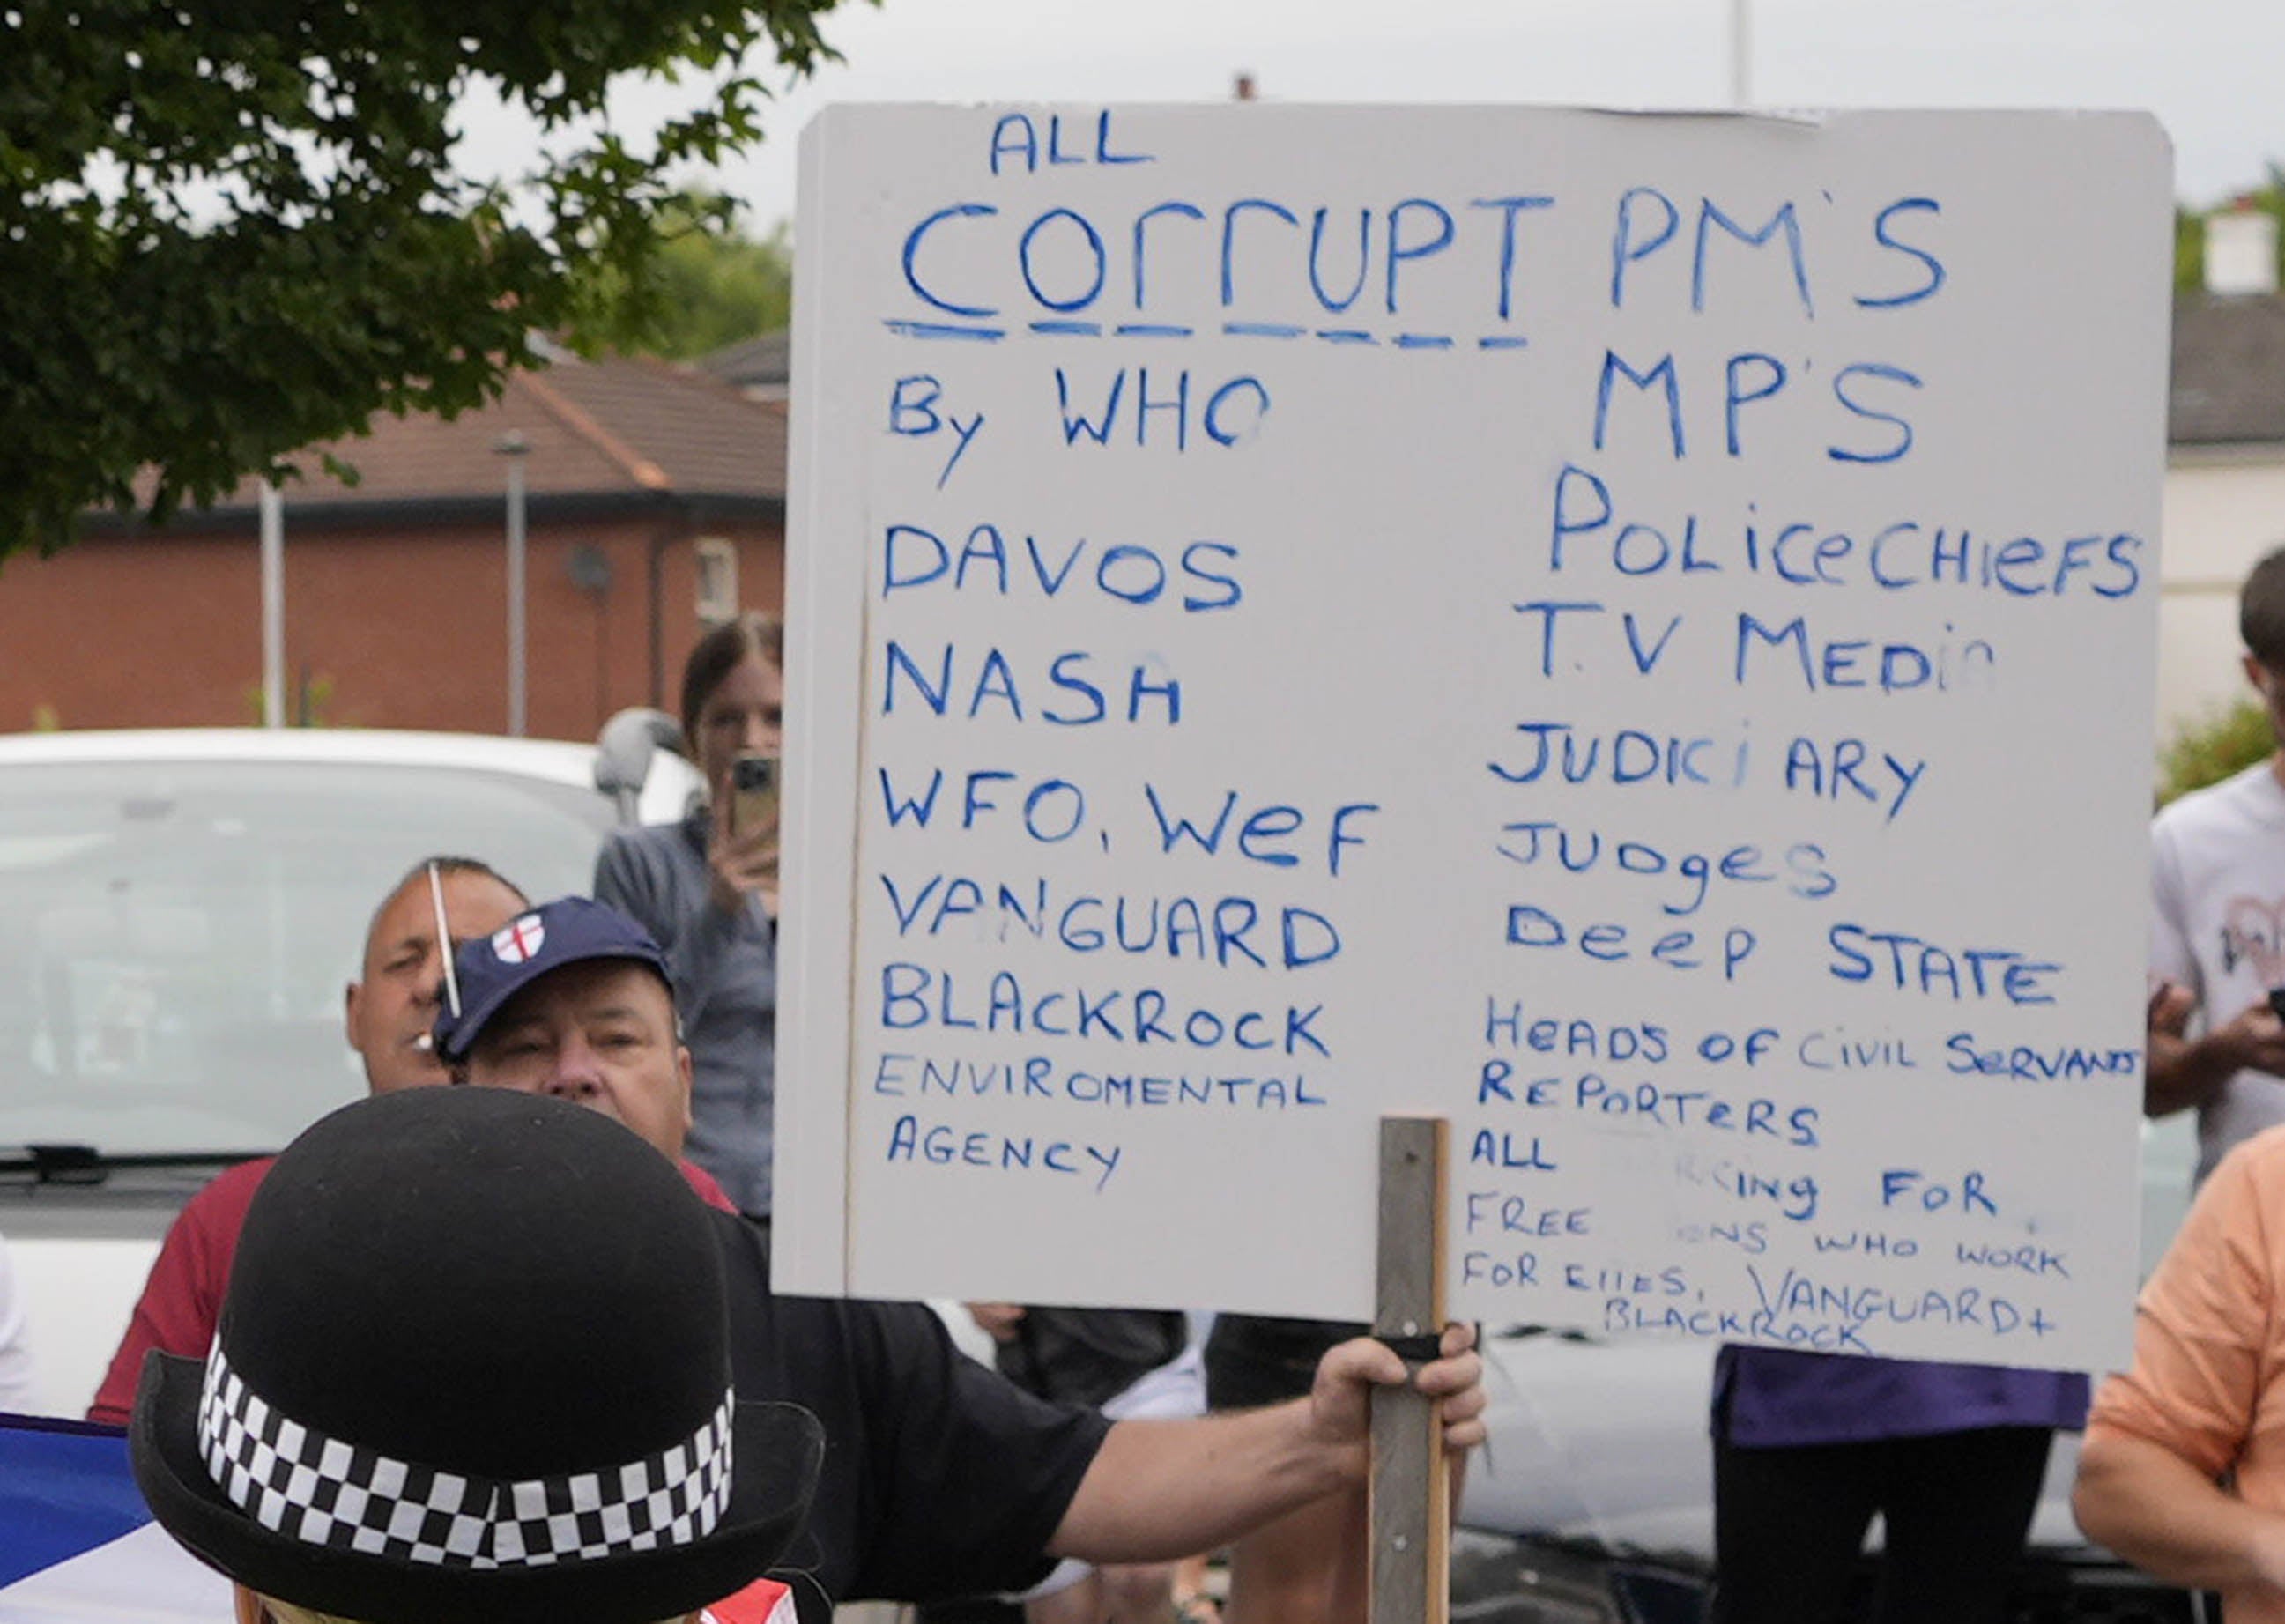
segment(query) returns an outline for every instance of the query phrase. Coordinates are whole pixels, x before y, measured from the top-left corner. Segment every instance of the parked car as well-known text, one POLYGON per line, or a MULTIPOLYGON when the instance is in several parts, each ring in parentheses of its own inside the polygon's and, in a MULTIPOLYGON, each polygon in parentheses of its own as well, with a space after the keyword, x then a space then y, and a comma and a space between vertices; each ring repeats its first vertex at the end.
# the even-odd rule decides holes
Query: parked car
MULTIPOLYGON (((1715 1345, 1667 1339, 1613 1339, 1511 1327, 1486 1337, 1488 1442, 1470 1465, 1453 1553, 1453 1619, 1473 1624, 1700 1624, 1713 1573, 1712 1455, 1708 1423, 1715 1345)), ((2187 1624, 2203 1617, 2195 1597, 2146 1578, 2082 1537, 2069 1510, 2078 1440, 2063 1434, 2053 1453, 2014 1606, 2014 1624, 2187 1624)), ((2187 1208, 2195 1149, 2192 1118, 2187 1114, 2145 1126, 2141 1180, 2142 1272, 2154 1267, 2187 1208)), ((1873 1563, 1866 1562, 1853 1616, 1869 1619, 1873 1563)))
POLYGON ((37 734, 0 738, 0 1221, 24 1299, 38 1412, 82 1414, 114 1349, 165 1227, 189 1195, 231 1161, 275 1151, 311 1119, 362 1094, 362 1072, 342 1034, 343 988, 357 976, 364 932, 382 893, 422 857, 444 851, 487 860, 537 898, 588 890, 601 840, 616 821, 677 819, 700 785, 695 769, 658 747, 673 724, 649 711, 616 719, 597 745, 449 734, 332 730, 197 730, 37 734))

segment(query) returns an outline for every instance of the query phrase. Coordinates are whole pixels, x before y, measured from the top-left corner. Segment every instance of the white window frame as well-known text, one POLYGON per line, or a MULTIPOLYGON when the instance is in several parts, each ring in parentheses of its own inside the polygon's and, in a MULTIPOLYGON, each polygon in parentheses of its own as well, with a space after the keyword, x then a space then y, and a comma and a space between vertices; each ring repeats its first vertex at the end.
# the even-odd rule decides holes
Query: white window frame
POLYGON ((695 585, 695 608, 697 619, 709 627, 734 620, 739 611, 739 558, 734 544, 727 537, 710 536, 696 537, 694 543, 695 585))

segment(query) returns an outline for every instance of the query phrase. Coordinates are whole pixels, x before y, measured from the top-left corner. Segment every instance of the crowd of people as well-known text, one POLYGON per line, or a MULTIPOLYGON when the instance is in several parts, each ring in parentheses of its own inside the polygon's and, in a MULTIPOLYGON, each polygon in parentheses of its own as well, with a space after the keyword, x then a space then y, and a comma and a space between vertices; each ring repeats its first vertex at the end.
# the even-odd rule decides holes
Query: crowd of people
POLYGON ((1192 1399, 1135 1400, 1123 1393, 1181 1359, 1187 1326, 1115 1393, 1036 1393, 962 1353, 927 1306, 775 1297, 768 1274, 776 832, 726 820, 730 763, 779 750, 782 675, 775 624, 750 616, 701 639, 685 686, 685 729, 711 793, 686 822, 620 835, 599 856, 596 896, 536 901, 483 860, 443 854, 417 864, 375 907, 343 1017, 370 1098, 322 1119, 279 1156, 239 1165, 200 1190, 171 1225, 90 1417, 128 1426, 137 1477, 156 1516, 191 1549, 237 1581, 247 1621, 553 1620, 569 1624, 789 1624, 843 1600, 1031 1597, 1044 1618, 1164 1617, 1179 1572, 1199 1604, 1198 1558, 1318 1502, 1351 1504, 1365 1464, 1370 1392, 1408 1382, 1440 1405, 1446 1447, 1462 1453, 1481 1438, 1482 1387, 1472 1328, 1449 1326, 1425 1362, 1362 1337, 1329 1348, 1290 1400, 1207 1416, 1192 1399))
MULTIPOLYGON (((375 1624, 456 1617, 652 1620, 738 1600, 726 1579, 773 1576, 772 1606, 868 1597, 916 1600, 1025 1591, 1064 1557, 1107 1565, 1171 1560, 1215 1545, 1354 1482, 1363 1466, 1369 1390, 1409 1380, 1443 1404, 1448 1446, 1463 1450, 1480 1437, 1480 1369, 1467 1327, 1448 1329, 1438 1358, 1414 1370, 1382 1344, 1357 1338, 1327 1354, 1307 1400, 1186 1422, 1110 1419, 1088 1406, 1040 1400, 956 1351, 928 1307, 773 1296, 766 1231, 682 1157, 693 1079, 664 952, 622 912, 583 897, 527 906, 493 873, 466 859, 420 865, 380 908, 351 1007, 373 1097, 325 1118, 280 1156, 224 1175, 175 1225, 95 1415, 130 1420, 138 1473, 160 1519, 258 1597, 375 1624), (774 1423, 720 1467, 800 1476, 805 1503, 726 1566, 697 1487, 647 1489, 646 1512, 614 1511, 565 1462, 653 1463, 662 1438, 686 1461, 718 1417, 758 1400, 821 1431, 774 1423), (431 961, 457 940, 451 1000, 419 977, 389 998, 389 932, 443 895, 446 930, 425 933, 431 961), (719 1378, 651 1429, 619 1424, 626 1400, 693 1361, 719 1378), (716 1297, 696 1318, 672 1302, 674 1248, 701 1252, 716 1297), (593 1147, 632 1147, 655 1174, 621 1196, 593 1147), (535 1150, 565 1112, 615 1126, 535 1150), (426 1497, 409 1511, 399 1483, 409 1467, 426 1497), (427 1016, 428 1045, 403 1040, 427 1016)), ((743 1488, 714 1485, 730 1517, 743 1488)))
MULTIPOLYGON (((685 671, 681 722, 709 795, 681 823, 618 832, 598 858, 593 897, 536 901, 483 860, 439 855, 411 871, 374 911, 344 1016, 371 1097, 320 1121, 279 1156, 233 1167, 189 1202, 169 1233, 90 1418, 125 1424, 153 1510, 188 1547, 240 1582, 242 1619, 789 1622, 850 1597, 951 1604, 997 1597, 1036 1624, 1197 1624, 1212 1616, 1201 1558, 1227 1551, 1230 1624, 1361 1620, 1368 1394, 1408 1381, 1441 1403, 1449 1450, 1480 1440, 1484 1397, 1471 1328, 1447 1327, 1434 1360, 1410 1364, 1358 1326, 1221 1314, 1202 1342, 1182 1314, 972 1304, 999 1369, 966 1359, 925 1306, 774 1297, 769 1286, 778 856, 776 828, 731 819, 734 764, 781 749, 783 647, 777 623, 750 614, 702 638, 685 671)), ((1886 1526, 1876 1615, 1886 1624, 1999 1624, 2055 1432, 2086 1428, 2074 1506, 2087 1534, 2163 1580, 2221 1593, 2232 1624, 2285 1623, 2285 753, 2169 806, 2155 821, 2146 1110, 2197 1110, 2202 1189, 2139 1305, 2134 1363, 2091 1391, 2087 1376, 1726 1347, 1713 1391, 1717 1624, 1816 1624, 1838 1618, 1875 1516, 1886 1526)), ((2285 742, 2285 548, 2251 572, 2240 604, 2246 675, 2285 742)))

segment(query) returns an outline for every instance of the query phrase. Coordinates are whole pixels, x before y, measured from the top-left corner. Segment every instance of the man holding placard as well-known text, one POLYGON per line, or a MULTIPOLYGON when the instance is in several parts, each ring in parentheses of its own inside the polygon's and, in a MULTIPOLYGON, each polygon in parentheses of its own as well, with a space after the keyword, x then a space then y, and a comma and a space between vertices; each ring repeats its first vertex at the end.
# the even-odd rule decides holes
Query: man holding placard
MULTIPOLYGON (((1024 1589, 1045 1573, 1045 1557, 1075 1557, 1096 1564, 1166 1560, 1217 1546, 1275 1516, 1358 1482, 1364 1466, 1370 1391, 1409 1383, 1441 1404, 1444 1446, 1459 1452, 1481 1440, 1484 1398, 1472 1329, 1448 1327, 1437 1358, 1410 1375, 1394 1349, 1366 1338, 1349 1341, 1325 1356, 1308 1398, 1251 1412, 1187 1421, 1106 1421, 1093 1411, 1037 1401, 991 1370, 955 1353, 935 1314, 919 1306, 773 1296, 766 1231, 733 1213, 713 1214, 729 1287, 734 1370, 741 1394, 796 1401, 822 1419, 829 1446, 806 1542, 793 1555, 834 1597, 930 1599, 1024 1589)), ((664 954, 630 919, 604 905, 573 897, 542 905, 458 952, 459 1010, 439 1013, 436 1045, 459 1081, 563 1097, 617 1118, 657 1144, 660 1124, 687 1126, 691 1062, 679 1040, 664 954)))

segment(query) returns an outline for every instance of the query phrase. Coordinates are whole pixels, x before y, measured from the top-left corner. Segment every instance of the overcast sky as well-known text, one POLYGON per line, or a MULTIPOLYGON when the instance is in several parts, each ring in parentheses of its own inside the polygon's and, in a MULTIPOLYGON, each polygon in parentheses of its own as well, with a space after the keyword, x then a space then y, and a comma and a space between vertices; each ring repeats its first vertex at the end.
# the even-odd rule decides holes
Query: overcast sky
MULTIPOLYGON (((1731 0, 886 0, 878 7, 848 3, 824 19, 825 32, 847 59, 788 93, 768 119, 769 140, 718 178, 765 226, 794 210, 794 137, 826 100, 1038 101, 1213 100, 1227 97, 1237 72, 1251 72, 1264 100, 1481 101, 1697 108, 1729 103, 1731 0)), ((2285 160, 2285 6, 2275 0, 1751 0, 1751 85, 1755 101, 1778 107, 1911 106, 2131 107, 2155 111, 2175 143, 2177 195, 2203 205, 2259 181, 2271 157, 2285 160)))

